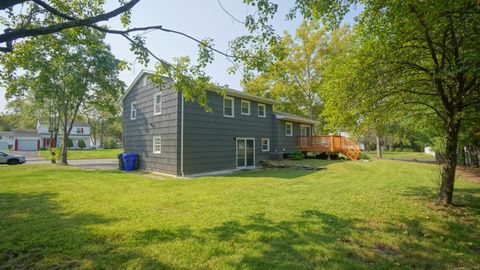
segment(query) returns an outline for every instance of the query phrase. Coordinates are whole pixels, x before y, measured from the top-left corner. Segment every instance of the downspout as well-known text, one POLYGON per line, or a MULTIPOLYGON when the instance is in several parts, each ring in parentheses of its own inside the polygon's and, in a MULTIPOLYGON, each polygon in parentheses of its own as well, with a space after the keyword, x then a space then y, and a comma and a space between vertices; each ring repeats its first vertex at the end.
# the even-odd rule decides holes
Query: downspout
POLYGON ((181 101, 182 105, 181 110, 181 141, 180 150, 181 154, 180 167, 181 176, 183 179, 184 175, 184 97, 182 92, 181 95, 181 101))

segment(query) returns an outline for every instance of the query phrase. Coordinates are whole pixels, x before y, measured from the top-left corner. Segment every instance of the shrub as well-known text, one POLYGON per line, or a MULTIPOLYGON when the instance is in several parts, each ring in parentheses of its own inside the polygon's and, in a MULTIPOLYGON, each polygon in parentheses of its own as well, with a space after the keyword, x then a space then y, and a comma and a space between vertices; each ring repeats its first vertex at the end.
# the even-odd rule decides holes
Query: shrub
POLYGON ((86 148, 86 144, 84 140, 82 139, 81 138, 78 142, 78 146, 81 150, 82 149, 86 148))
POLYGON ((70 148, 74 146, 73 141, 69 138, 67 142, 67 147, 70 148))
POLYGON ((362 152, 360 154, 360 159, 367 160, 371 159, 370 158, 366 153, 362 152))
POLYGON ((115 149, 116 147, 116 140, 113 138, 109 138, 104 144, 103 148, 108 149, 115 149))
POLYGON ((301 151, 297 150, 296 150, 292 152, 291 155, 290 154, 292 160, 302 160, 304 159, 304 155, 301 151))

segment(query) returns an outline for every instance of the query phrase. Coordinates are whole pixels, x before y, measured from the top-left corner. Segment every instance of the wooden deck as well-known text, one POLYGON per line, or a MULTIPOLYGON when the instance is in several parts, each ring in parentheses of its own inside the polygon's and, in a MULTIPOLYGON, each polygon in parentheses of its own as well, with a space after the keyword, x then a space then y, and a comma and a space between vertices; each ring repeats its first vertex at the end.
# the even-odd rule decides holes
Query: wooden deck
POLYGON ((352 160, 358 160, 360 157, 360 148, 358 144, 347 138, 342 136, 336 135, 316 135, 312 136, 298 136, 298 146, 300 151, 305 152, 322 152, 331 153, 341 153, 343 154, 352 160))

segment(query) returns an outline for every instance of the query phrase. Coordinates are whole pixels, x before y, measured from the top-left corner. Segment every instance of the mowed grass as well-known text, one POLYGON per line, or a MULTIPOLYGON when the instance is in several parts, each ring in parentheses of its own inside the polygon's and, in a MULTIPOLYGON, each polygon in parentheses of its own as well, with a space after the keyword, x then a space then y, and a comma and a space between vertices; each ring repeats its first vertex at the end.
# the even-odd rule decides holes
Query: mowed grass
POLYGON ((455 201, 461 207, 442 207, 434 203, 434 176, 438 169, 433 165, 391 161, 353 162, 328 163, 328 169, 317 172, 285 169, 238 173, 230 176, 208 177, 192 179, 164 179, 112 171, 85 171, 77 168, 50 165, 0 166, 0 268, 45 269, 240 269, 454 269, 479 269, 480 258, 480 185, 459 179, 456 184, 455 201))
MULTIPOLYGON (((427 154, 423 152, 399 152, 387 151, 383 151, 382 154, 383 158, 391 158, 410 159, 414 159, 431 160, 435 160, 435 157, 431 155, 427 154)), ((365 152, 369 157, 373 159, 377 158, 377 152, 375 151, 368 151, 370 152, 365 152)))
MULTIPOLYGON (((101 149, 93 150, 95 149, 83 150, 77 150, 71 149, 67 151, 68 159, 76 160, 91 159, 116 159, 118 154, 122 153, 124 149, 101 149)), ((51 159, 51 155, 49 150, 41 150, 40 152, 40 156, 45 159, 51 159)))

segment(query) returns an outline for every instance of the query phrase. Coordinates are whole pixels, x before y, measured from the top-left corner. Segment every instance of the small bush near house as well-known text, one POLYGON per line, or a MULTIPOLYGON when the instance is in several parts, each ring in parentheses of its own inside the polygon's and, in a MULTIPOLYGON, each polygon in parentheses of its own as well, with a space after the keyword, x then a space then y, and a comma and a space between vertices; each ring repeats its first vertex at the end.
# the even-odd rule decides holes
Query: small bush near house
POLYGON ((70 148, 74 146, 73 141, 70 139, 68 139, 67 143, 67 147, 70 148))
POLYGON ((104 148, 109 149, 115 149, 116 147, 116 140, 113 138, 109 138, 104 146, 104 148))
POLYGON ((292 152, 291 155, 292 160, 303 160, 304 158, 304 154, 300 151, 296 150, 292 152))
POLYGON ((81 150, 82 149, 86 148, 86 144, 84 140, 82 139, 81 138, 78 142, 78 146, 81 150))

